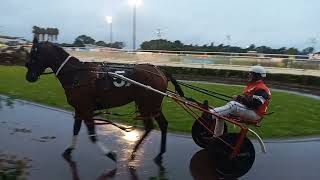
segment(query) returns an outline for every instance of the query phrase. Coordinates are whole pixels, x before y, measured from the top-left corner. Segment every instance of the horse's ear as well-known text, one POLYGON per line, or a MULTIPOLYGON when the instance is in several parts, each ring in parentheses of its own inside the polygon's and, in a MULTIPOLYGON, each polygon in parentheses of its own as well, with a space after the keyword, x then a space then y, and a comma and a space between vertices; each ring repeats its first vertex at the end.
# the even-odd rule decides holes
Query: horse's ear
POLYGON ((34 37, 33 42, 34 45, 38 44, 38 38, 36 37, 34 37))

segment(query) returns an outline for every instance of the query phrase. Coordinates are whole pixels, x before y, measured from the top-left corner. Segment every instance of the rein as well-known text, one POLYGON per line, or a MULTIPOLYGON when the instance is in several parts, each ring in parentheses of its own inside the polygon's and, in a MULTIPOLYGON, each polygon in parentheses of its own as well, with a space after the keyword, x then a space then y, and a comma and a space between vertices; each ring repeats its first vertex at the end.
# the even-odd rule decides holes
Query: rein
POLYGON ((178 80, 178 84, 179 84, 190 89, 197 91, 210 96, 227 102, 231 100, 229 99, 232 99, 232 97, 227 95, 223 94, 213 91, 212 91, 202 88, 189 84, 179 81, 178 80))

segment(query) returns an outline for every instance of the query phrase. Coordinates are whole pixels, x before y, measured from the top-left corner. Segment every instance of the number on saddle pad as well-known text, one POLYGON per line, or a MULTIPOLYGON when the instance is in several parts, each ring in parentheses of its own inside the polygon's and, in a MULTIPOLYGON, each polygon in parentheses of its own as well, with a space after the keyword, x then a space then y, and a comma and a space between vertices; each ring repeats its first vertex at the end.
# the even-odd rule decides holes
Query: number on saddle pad
MULTIPOLYGON (((119 78, 113 77, 113 85, 116 87, 130 86, 131 85, 130 83, 123 80, 119 78)), ((125 71, 116 71, 114 72, 120 75, 124 75, 125 73, 125 71)))
POLYGON ((99 80, 100 86, 99 84, 100 88, 102 86, 104 87, 102 88, 106 90, 113 87, 117 88, 126 87, 131 85, 130 83, 123 80, 119 78, 112 77, 108 75, 108 72, 111 72, 119 74, 131 79, 134 79, 134 66, 136 65, 126 64, 119 64, 107 63, 103 63, 100 67, 102 72, 106 72, 104 74, 100 74, 99 80))

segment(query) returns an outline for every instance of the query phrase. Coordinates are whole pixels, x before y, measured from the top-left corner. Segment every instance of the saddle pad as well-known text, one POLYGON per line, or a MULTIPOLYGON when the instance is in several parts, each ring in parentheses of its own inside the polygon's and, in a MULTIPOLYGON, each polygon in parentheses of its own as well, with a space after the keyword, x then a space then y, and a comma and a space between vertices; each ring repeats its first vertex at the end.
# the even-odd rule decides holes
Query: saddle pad
POLYGON ((131 84, 123 80, 118 78, 112 77, 109 74, 108 76, 108 72, 111 72, 116 73, 122 75, 126 77, 134 80, 134 69, 135 65, 127 64, 104 63, 103 63, 100 67, 99 70, 101 72, 105 72, 103 73, 99 73, 98 76, 96 83, 96 84, 98 88, 102 88, 104 90, 108 90, 112 88, 118 88, 130 86, 131 84))
POLYGON ((123 64, 107 63, 103 63, 102 68, 101 68, 103 72, 112 72, 120 74, 128 78, 133 79, 134 77, 133 78, 134 73, 134 69, 135 65, 133 64, 123 64))

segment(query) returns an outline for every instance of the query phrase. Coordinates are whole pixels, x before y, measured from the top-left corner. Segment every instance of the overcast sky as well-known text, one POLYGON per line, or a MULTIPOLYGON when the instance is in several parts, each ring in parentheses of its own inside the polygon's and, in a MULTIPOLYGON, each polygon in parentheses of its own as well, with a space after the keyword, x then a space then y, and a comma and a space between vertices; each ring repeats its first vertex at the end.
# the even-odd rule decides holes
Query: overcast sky
MULTIPOLYGON (((320 24, 318 19, 320 15, 320 0, 198 0, 143 0, 143 4, 137 9, 137 40, 139 45, 143 41, 157 38, 156 29, 162 29, 162 38, 172 40, 180 40, 186 44, 197 44, 201 45, 213 42, 217 45, 221 43, 228 44, 227 35, 231 36, 230 44, 244 47, 251 44, 271 46, 277 48, 283 46, 294 46, 300 48, 311 46, 310 38, 316 38, 320 40, 320 24)), ((85 34, 90 36, 97 40, 109 41, 108 26, 105 20, 105 16, 109 15, 113 16, 114 41, 122 41, 126 43, 128 48, 132 48, 132 7, 128 4, 128 0, 1 0, 0 7, 0 34, 21 36, 31 39, 32 25, 43 27, 57 27, 60 31, 59 42, 72 42, 78 35, 85 34)), ((319 41, 316 47, 320 47, 319 41)))

